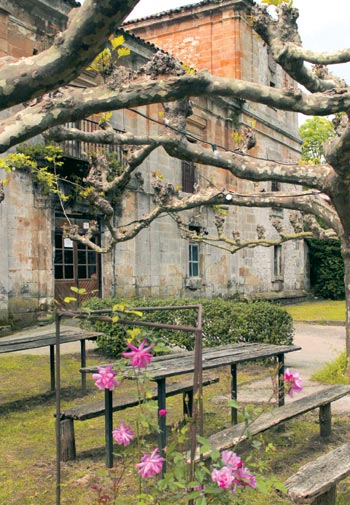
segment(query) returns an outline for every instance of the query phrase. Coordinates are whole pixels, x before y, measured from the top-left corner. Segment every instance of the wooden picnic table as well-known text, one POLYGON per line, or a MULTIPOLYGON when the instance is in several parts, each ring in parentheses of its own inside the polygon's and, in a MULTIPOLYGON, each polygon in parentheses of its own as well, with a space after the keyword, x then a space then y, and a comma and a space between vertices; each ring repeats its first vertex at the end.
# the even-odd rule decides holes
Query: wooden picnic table
MULTIPOLYGON (((55 332, 48 332, 47 334, 30 336, 21 338, 7 338, 7 337, 0 339, 0 354, 15 352, 50 346, 50 379, 51 391, 55 391, 55 354, 56 336, 55 332)), ((103 333, 80 331, 76 329, 64 329, 60 331, 60 344, 70 343, 71 342, 80 341, 81 368, 86 367, 86 340, 95 340, 103 333)), ((81 378, 83 394, 86 392, 86 377, 83 373, 81 378)))
MULTIPOLYGON (((202 369, 207 370, 229 366, 231 370, 231 397, 237 400, 237 365, 245 362, 272 357, 277 360, 276 372, 278 387, 278 406, 284 405, 284 355, 301 349, 301 347, 293 345, 276 345, 264 343, 238 343, 236 344, 203 349, 202 358, 202 369)), ((194 372, 194 351, 182 351, 153 358, 152 362, 147 368, 147 372, 157 384, 158 392, 158 411, 166 408, 166 379, 175 376, 194 372)), ((113 443, 112 432, 113 426, 112 419, 113 409, 112 391, 105 390, 105 425, 106 459, 108 468, 113 466, 113 443)), ((158 443, 160 454, 164 454, 164 450, 166 446, 166 416, 158 416, 159 430, 159 438, 158 443)), ((231 408, 231 420, 233 424, 237 424, 237 409, 231 408)), ((97 372, 97 367, 81 368, 82 374, 97 372)), ((114 369, 118 371, 119 363, 110 363, 114 369)))

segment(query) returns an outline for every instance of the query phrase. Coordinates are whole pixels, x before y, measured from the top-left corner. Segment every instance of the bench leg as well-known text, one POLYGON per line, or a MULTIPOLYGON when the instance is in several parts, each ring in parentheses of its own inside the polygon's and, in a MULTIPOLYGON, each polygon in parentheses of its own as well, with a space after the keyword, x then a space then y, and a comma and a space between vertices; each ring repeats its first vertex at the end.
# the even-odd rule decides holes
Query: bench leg
POLYGON ((284 374, 285 370, 284 359, 284 354, 280 354, 277 356, 278 360, 278 406, 283 406, 285 403, 285 393, 284 374))
MULTIPOLYGON (((85 340, 81 340, 80 342, 81 348, 81 368, 85 368, 86 366, 86 345, 85 340)), ((86 375, 85 373, 81 373, 82 390, 82 394, 85 395, 86 393, 86 375)))
POLYGON ((334 485, 331 489, 317 498, 313 503, 313 505, 336 505, 336 486, 334 485))
POLYGON ((319 408, 320 433, 321 437, 327 437, 331 435, 331 404, 329 403, 319 408))
POLYGON ((61 453, 60 455, 61 461, 67 462, 66 461, 74 460, 76 457, 75 434, 74 433, 74 424, 73 419, 64 419, 60 421, 61 443, 61 453))
POLYGON ((55 391, 55 349, 54 345, 50 345, 50 381, 51 391, 55 391))
MULTIPOLYGON (((158 438, 158 444, 159 452, 162 457, 165 457, 166 437, 166 416, 162 416, 158 415, 158 425, 159 429, 158 438)), ((166 409, 166 378, 162 378, 157 380, 158 398, 158 412, 161 410, 166 409)), ((166 463, 164 461, 162 471, 162 476, 164 476, 166 469, 166 463)))
MULTIPOLYGON (((237 401, 237 368, 236 364, 232 364, 231 367, 231 397, 232 399, 237 401)), ((238 412, 236 408, 232 407, 231 410, 231 424, 235 425, 236 424, 238 423, 238 412)))

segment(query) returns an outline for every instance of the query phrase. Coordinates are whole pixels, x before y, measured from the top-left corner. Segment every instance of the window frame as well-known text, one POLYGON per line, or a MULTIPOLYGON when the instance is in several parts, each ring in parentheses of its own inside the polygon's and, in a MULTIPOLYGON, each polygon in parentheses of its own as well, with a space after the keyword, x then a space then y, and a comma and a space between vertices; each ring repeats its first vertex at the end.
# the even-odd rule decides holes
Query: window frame
POLYGON ((189 243, 188 252, 188 274, 189 278, 196 278, 200 277, 200 251, 199 244, 195 242, 191 242, 189 243), (193 252, 196 251, 195 255, 194 256, 193 252))
POLYGON ((283 252, 282 245, 278 244, 280 245, 274 245, 273 248, 273 280, 283 280, 283 252))

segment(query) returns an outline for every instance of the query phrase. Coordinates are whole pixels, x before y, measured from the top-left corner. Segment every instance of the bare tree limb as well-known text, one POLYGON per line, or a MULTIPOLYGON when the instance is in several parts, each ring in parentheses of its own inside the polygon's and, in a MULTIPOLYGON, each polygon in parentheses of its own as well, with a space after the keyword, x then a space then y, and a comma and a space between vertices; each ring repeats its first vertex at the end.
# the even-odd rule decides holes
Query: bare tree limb
POLYGON ((105 84, 93 88, 83 89, 63 89, 59 97, 44 97, 42 101, 35 105, 27 108, 1 121, 0 126, 0 152, 4 152, 13 146, 45 131, 51 127, 84 118, 96 113, 105 112, 154 103, 163 103, 180 99, 189 96, 218 96, 248 100, 265 104, 284 110, 299 112, 309 115, 326 115, 350 109, 350 90, 346 88, 325 93, 306 94, 296 89, 279 89, 234 79, 215 77, 206 72, 200 72, 196 74, 187 74, 178 76, 148 80, 143 77, 124 84, 119 89, 111 89, 105 84))
MULTIPOLYGON (((253 10, 253 25, 256 31, 269 46, 271 50, 274 60, 281 65, 284 70, 297 82, 303 85, 311 92, 321 92, 333 89, 340 85, 339 79, 335 78, 324 79, 320 78, 317 74, 305 66, 305 61, 310 61, 311 58, 315 64, 323 64, 327 58, 316 58, 316 54, 310 52, 306 53, 300 48, 301 44, 301 40, 298 32, 297 19, 299 15, 298 10, 286 4, 276 7, 277 16, 277 20, 271 17, 267 10, 267 6, 256 6, 253 10), (307 60, 305 56, 309 57, 307 60)), ((349 57, 349 51, 345 51, 343 58, 349 57)), ((338 59, 341 55, 337 55, 338 59)), ((341 85, 344 87, 345 83, 341 85)))
POLYGON ((342 113, 336 129, 338 135, 332 138, 325 144, 324 149, 325 158, 329 164, 331 164, 337 174, 342 177, 348 177, 350 173, 350 166, 349 162, 350 156, 350 128, 348 115, 342 113))

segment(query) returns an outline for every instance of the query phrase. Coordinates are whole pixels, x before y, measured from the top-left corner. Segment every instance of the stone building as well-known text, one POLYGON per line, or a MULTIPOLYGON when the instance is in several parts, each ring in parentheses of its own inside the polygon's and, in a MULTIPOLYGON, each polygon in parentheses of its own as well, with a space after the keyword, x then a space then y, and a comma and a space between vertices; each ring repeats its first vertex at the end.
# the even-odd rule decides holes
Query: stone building
MULTIPOLYGON (((245 295, 249 297, 284 298, 303 295, 308 286, 305 270, 305 251, 302 243, 288 243, 278 246, 243 250, 233 255, 207 245, 181 239, 177 225, 168 217, 160 219, 139 234, 134 240, 120 244, 111 253, 100 256, 82 246, 63 238, 62 227, 66 219, 58 201, 42 194, 25 171, 16 171, 6 187, 6 198, 0 205, 1 246, 0 251, 0 325, 23 325, 34 321, 48 310, 54 298, 61 299, 70 294, 70 286, 82 287, 101 296, 140 297, 204 297, 245 295)), ((249 10, 252 0, 201 1, 202 2, 124 24, 126 44, 132 51, 127 63, 136 66, 150 58, 159 47, 177 56, 186 64, 197 69, 207 68, 216 75, 229 76, 276 86, 294 86, 293 82, 272 60, 265 46, 249 25, 249 10)), ((188 130, 197 140, 226 149, 234 149, 237 128, 254 125, 257 136, 257 146, 251 151, 254 156, 271 159, 291 161, 299 155, 300 147, 296 115, 255 104, 246 104, 236 100, 196 99, 193 114, 188 120, 188 130)), ((46 48, 54 34, 65 26, 67 11, 78 4, 73 0, 2 0, 0 12, 0 56, 27 56, 46 48)), ((123 203, 115 214, 115 225, 124 225, 152 209, 151 172, 157 171, 186 194, 194 191, 194 185, 210 180, 215 185, 244 193, 253 189, 253 183, 237 179, 223 171, 170 158, 163 150, 157 149, 142 166, 142 185, 136 180, 130 185, 123 203)), ((288 210, 228 208, 225 225, 227 234, 238 233, 243 240, 256 238, 258 225, 264 225, 268 238, 277 236, 270 219, 277 218, 289 229, 288 210)), ((112 116, 113 126, 119 130, 132 131, 136 134, 158 132, 160 125, 144 118, 158 119, 162 106, 147 106, 134 111, 119 111, 112 116)), ((195 232, 200 230, 211 235, 215 234, 212 209, 195 209, 184 214, 184 223, 195 232)), ((83 154, 85 146, 77 142, 63 144, 65 168, 68 172, 87 170, 83 154)), ((63 209, 83 232, 89 225, 89 209, 82 203, 74 203, 63 209)), ((78 124, 81 129, 97 128, 92 117, 78 124)), ((88 73, 80 76, 79 85, 91 85, 92 77, 88 73)), ((100 234, 95 238, 103 244, 107 234, 101 219, 100 234)), ((280 188, 269 183, 260 183, 261 191, 280 188)))

